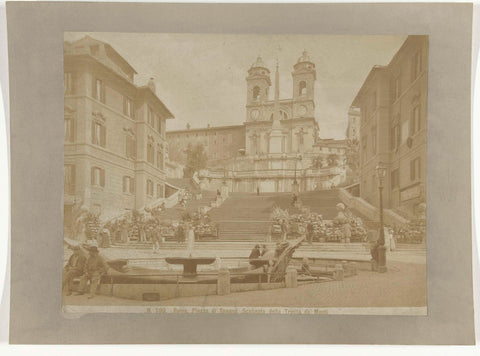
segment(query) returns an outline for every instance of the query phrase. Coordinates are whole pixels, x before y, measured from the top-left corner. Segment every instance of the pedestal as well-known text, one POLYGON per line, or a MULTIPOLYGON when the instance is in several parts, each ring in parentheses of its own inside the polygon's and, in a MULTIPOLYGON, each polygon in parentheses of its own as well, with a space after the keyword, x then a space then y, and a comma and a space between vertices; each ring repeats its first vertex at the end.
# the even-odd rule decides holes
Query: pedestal
POLYGON ((380 273, 384 273, 387 271, 386 262, 386 248, 384 245, 380 245, 379 247, 378 245, 378 272, 380 273))
POLYGON ((334 279, 337 281, 342 281, 344 278, 344 272, 342 264, 337 264, 335 267, 334 275, 334 279))
POLYGON ((295 268, 289 267, 288 267, 286 271, 285 282, 285 286, 288 288, 293 288, 297 287, 298 284, 297 279, 297 271, 295 268))
POLYGON ((219 295, 223 295, 230 294, 230 273, 228 269, 224 267, 220 269, 218 273, 217 286, 217 294, 219 295))

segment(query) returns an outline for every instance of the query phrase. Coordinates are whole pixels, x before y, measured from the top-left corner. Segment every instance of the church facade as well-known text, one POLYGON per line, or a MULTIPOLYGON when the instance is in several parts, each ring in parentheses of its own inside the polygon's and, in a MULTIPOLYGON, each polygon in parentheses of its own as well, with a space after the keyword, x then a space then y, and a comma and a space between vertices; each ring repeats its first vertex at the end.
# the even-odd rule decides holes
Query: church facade
POLYGON ((219 167, 211 167, 200 172, 199 177, 205 189, 218 188, 219 185, 226 186, 233 192, 298 192, 328 187, 339 184, 345 179, 343 164, 329 165, 327 158, 328 154, 317 145, 319 138, 319 128, 315 116, 314 88, 316 77, 316 69, 307 52, 303 52, 292 70, 293 94, 291 99, 279 99, 279 68, 277 63, 275 74, 275 93, 273 101, 269 99, 270 90, 272 83, 269 70, 260 56, 248 71, 246 79, 247 85, 246 120, 244 124, 245 146, 240 155, 236 155, 219 167))

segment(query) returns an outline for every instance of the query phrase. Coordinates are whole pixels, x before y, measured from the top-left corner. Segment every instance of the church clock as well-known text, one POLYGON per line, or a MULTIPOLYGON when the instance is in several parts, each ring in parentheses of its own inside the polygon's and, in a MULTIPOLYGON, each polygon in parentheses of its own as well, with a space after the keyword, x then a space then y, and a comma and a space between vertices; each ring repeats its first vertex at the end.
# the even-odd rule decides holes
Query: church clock
POLYGON ((300 105, 302 106, 299 106, 298 110, 298 114, 302 117, 305 116, 306 112, 307 114, 307 109, 304 105, 300 105))
POLYGON ((253 109, 250 113, 250 115, 253 120, 257 120, 259 117, 259 110, 255 109, 253 109))

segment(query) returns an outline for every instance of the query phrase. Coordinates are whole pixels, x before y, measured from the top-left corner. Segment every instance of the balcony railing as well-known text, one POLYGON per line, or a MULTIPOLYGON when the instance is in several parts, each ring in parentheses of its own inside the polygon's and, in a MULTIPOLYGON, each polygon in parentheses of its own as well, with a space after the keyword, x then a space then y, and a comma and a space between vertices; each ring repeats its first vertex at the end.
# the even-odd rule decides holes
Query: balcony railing
POLYGON ((312 177, 332 175, 339 173, 339 167, 330 167, 332 168, 310 169, 270 169, 248 170, 235 171, 227 170, 205 170, 199 173, 199 178, 213 178, 220 179, 224 178, 228 179, 237 178, 270 178, 283 177, 294 178, 295 176, 299 177, 312 177))

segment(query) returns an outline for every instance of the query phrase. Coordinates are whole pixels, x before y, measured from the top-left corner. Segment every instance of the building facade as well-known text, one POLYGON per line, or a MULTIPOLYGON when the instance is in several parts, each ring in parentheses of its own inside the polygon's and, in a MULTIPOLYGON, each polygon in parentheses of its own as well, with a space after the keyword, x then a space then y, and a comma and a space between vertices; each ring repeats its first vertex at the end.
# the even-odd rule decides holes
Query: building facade
POLYGON ((360 197, 378 207, 378 184, 375 168, 381 163, 387 166, 387 174, 384 185, 384 203, 386 207, 410 216, 415 215, 421 203, 425 203, 426 197, 426 142, 428 43, 428 36, 409 36, 387 66, 377 66, 373 67, 353 102, 352 106, 360 108, 361 117, 360 132, 360 197))
POLYGON ((174 118, 172 114, 155 93, 155 86, 152 79, 146 86, 135 86, 134 81, 135 70, 109 45, 87 36, 77 41, 64 43, 65 127, 64 162, 64 202, 65 224, 67 230, 78 206, 98 214, 103 220, 127 210, 139 209, 165 197, 166 120, 174 118))
POLYGON ((185 150, 189 144, 194 145, 200 144, 203 145, 208 159, 207 166, 212 167, 222 165, 225 161, 237 156, 240 150, 245 148, 245 125, 235 125, 233 126, 225 126, 200 128, 170 131, 166 134, 168 145, 168 156, 171 161, 178 162, 182 164, 186 164, 186 155, 185 150))

